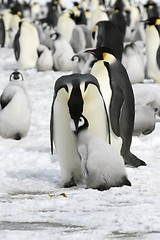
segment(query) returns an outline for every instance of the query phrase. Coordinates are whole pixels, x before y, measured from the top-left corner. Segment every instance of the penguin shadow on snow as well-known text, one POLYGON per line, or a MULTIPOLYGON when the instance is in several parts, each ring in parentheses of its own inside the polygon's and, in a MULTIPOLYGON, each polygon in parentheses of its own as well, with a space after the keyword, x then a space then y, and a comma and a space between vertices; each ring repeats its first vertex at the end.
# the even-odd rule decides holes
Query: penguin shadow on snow
POLYGON ((123 159, 118 152, 116 152, 112 146, 105 141, 91 134, 88 129, 89 124, 86 118, 82 115, 79 120, 78 124, 71 119, 70 125, 76 144, 77 150, 80 155, 82 170, 85 180, 87 188, 91 188, 101 190, 101 191, 110 189, 112 187, 120 187, 124 185, 131 186, 131 182, 128 179, 126 170, 123 159))

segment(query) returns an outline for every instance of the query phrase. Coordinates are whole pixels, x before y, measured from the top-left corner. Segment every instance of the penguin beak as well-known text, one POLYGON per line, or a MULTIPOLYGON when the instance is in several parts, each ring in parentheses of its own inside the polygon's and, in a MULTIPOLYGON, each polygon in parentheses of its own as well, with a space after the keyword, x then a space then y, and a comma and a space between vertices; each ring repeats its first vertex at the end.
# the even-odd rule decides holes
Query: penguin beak
POLYGON ((89 53, 95 56, 96 55, 94 49, 90 50, 85 50, 84 53, 89 53))

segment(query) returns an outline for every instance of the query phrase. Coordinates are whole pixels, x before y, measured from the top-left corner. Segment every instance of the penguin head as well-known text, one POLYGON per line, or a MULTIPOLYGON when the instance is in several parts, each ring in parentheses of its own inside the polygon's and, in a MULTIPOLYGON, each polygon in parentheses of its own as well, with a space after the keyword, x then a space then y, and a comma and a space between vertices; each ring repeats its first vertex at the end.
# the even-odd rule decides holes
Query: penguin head
POLYGON ((160 18, 158 17, 152 17, 144 21, 145 23, 151 26, 152 25, 160 25, 160 18))
POLYGON ((50 38, 54 41, 59 39, 61 35, 61 34, 57 32, 53 32, 52 34, 51 32, 50 38))
POLYGON ((23 77, 21 73, 17 71, 14 71, 10 76, 10 81, 23 81, 23 77))
POLYGON ((89 53, 93 55, 98 60, 106 60, 107 55, 109 56, 113 56, 115 59, 115 55, 114 53, 110 48, 103 46, 95 49, 86 50, 85 53, 89 53))
POLYGON ((70 122, 70 127, 72 131, 73 131, 75 135, 78 135, 80 131, 87 129, 89 125, 88 121, 82 114, 79 119, 78 123, 73 120, 72 118, 70 122))

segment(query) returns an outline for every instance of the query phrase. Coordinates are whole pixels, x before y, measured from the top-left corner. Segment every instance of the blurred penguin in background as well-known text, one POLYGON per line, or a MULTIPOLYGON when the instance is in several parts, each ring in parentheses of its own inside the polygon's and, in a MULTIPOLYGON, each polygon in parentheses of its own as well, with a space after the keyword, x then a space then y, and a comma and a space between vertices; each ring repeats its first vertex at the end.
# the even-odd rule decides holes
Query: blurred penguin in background
POLYGON ((123 11, 124 5, 122 0, 119 0, 115 3, 113 13, 111 15, 111 21, 117 26, 119 30, 122 35, 123 40, 124 42, 124 39, 126 31, 126 20, 124 16, 123 11))
POLYGON ((65 9, 65 11, 64 9, 58 19, 57 25, 57 29, 56 31, 62 35, 63 36, 64 36, 67 41, 70 42, 72 35, 73 30, 76 24, 75 23, 74 19, 74 15, 73 11, 69 10, 70 9, 65 9))
POLYGON ((38 49, 39 43, 39 38, 37 30, 34 26, 27 21, 28 20, 23 19, 20 23, 19 25, 19 29, 15 37, 14 42, 14 51, 15 57, 17 61, 18 65, 18 69, 24 70, 30 68, 32 68, 36 66, 36 62, 38 58, 37 47, 38 49))
POLYGON ((64 36, 57 32, 51 34, 52 43, 53 55, 53 69, 56 71, 71 71, 73 66, 72 60, 71 60, 74 54, 74 52, 70 44, 66 39, 64 36))
POLYGON ((145 21, 146 25, 147 23, 146 32, 146 62, 147 60, 146 67, 146 72, 147 78, 149 78, 153 79, 156 83, 160 83, 160 18, 158 17, 153 17, 145 21))
POLYGON ((46 71, 53 70, 53 62, 52 51, 50 49, 49 50, 47 46, 43 45, 39 45, 37 50, 38 54, 38 58, 37 60, 36 67, 38 71, 46 71))
POLYGON ((153 1, 151 0, 147 1, 147 2, 144 6, 146 10, 147 13, 147 17, 148 19, 154 17, 158 17, 159 16, 159 12, 157 4, 153 1))
POLYGON ((143 64, 140 56, 138 55, 136 47, 136 44, 132 43, 131 44, 127 44, 124 49, 124 52, 122 62, 126 69, 130 80, 131 84, 139 83, 143 83, 145 78, 145 72, 143 64))

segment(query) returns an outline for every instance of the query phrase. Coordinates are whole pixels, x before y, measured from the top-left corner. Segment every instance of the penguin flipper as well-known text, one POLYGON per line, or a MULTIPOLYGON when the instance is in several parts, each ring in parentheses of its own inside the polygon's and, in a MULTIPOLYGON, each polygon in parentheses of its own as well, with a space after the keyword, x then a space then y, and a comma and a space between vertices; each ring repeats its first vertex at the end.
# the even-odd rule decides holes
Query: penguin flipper
POLYGON ((121 109, 123 104, 123 100, 124 101, 122 92, 120 88, 116 87, 112 90, 112 96, 110 106, 110 116, 111 126, 114 133, 118 136, 120 136, 120 127, 119 122, 121 111, 121 109))
POLYGON ((19 42, 20 30, 19 30, 15 36, 14 43, 14 52, 16 60, 18 60, 20 55, 20 46, 19 42))
POLYGON ((4 22, 2 18, 0 18, 0 47, 4 47, 5 41, 5 29, 4 22))
POLYGON ((53 156, 53 120, 54 116, 53 118, 54 110, 54 100, 51 108, 50 126, 50 139, 51 153, 53 156))
POLYGON ((159 48, 158 47, 156 58, 159 69, 160 69, 160 45, 159 48))
POLYGON ((1 106, 2 109, 6 107, 12 99, 12 96, 8 96, 6 99, 3 94, 2 94, 0 98, 0 102, 1 106))

